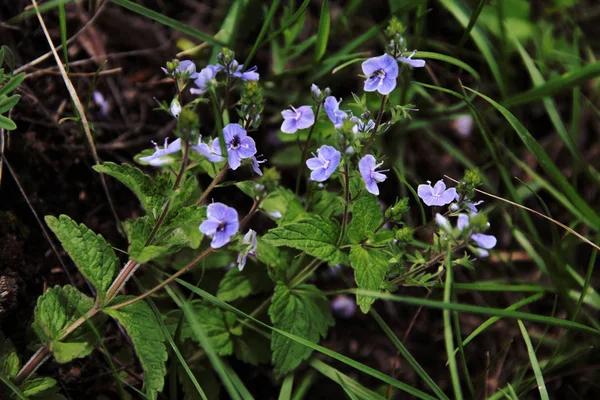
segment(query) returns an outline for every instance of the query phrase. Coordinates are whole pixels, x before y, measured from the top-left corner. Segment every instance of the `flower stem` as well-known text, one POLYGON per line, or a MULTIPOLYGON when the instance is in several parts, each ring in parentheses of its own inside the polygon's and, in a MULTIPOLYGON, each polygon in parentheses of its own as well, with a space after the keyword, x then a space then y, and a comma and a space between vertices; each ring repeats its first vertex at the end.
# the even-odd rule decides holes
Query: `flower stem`
POLYGON ((214 178, 207 188, 202 194, 202 195, 199 200, 194 205, 198 206, 204 202, 208 196, 208 195, 214 188, 224 177, 229 167, 226 163, 225 165, 214 178))
POLYGON ((378 130, 379 126, 380 126, 384 111, 385 105, 388 99, 388 95, 384 95, 381 100, 381 102, 380 106, 374 127, 371 135, 365 148, 365 154, 369 151, 371 147, 378 130))
POLYGON ((295 192, 296 196, 299 192, 299 189, 302 176, 303 176, 304 166, 308 149, 313 132, 315 127, 318 120, 319 113, 321 106, 322 102, 319 102, 316 107, 315 118, 315 123, 311 127, 308 134, 307 139, 302 150, 301 161, 298 168, 295 192))
POLYGON ((344 173, 345 195, 344 210, 342 218, 342 223, 339 237, 336 246, 339 247, 343 240, 347 223, 348 215, 348 210, 350 201, 349 174, 348 164, 347 161, 344 164, 344 173))

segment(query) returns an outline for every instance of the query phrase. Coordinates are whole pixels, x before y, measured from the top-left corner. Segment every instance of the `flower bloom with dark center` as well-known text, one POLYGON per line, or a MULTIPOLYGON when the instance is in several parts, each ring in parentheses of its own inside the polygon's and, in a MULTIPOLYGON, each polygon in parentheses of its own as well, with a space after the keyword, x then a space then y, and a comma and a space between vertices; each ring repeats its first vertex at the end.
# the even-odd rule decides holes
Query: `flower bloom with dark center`
POLYGON ((443 206, 451 203, 455 199, 456 195, 456 189, 454 188, 446 189, 446 186, 443 180, 439 180, 434 187, 431 186, 431 182, 429 180, 427 184, 422 184, 418 186, 418 195, 423 201, 427 206, 443 206))
POLYGON ((284 119, 284 121, 281 126, 281 131, 288 134, 294 134, 297 130, 309 128, 311 126, 315 123, 315 116, 311 106, 302 106, 297 109, 290 105, 291 109, 285 110, 281 112, 284 119))
POLYGON ((377 168, 383 164, 383 162, 377 164, 375 157, 369 154, 362 158, 359 162, 359 170, 363 179, 365 183, 366 188, 368 192, 375 195, 379 195, 379 189, 377 183, 385 181, 388 177, 383 173, 389 170, 383 170, 377 171, 377 168))
POLYGON ((179 152, 181 149, 181 139, 177 139, 170 144, 168 144, 168 138, 166 138, 162 150, 155 142, 151 142, 155 145, 155 151, 152 155, 140 158, 140 161, 148 163, 153 166, 158 166, 172 162, 173 160, 169 155, 179 152))
POLYGON ((190 93, 198 95, 202 95, 210 86, 212 84, 217 81, 215 79, 216 74, 223 68, 219 65, 209 65, 202 69, 196 76, 194 83, 198 88, 191 88, 190 93))
POLYGON ((364 84, 364 90, 368 92, 377 91, 381 94, 386 95, 390 93, 396 86, 396 80, 398 76, 398 65, 395 59, 387 54, 366 60, 362 65, 362 70, 367 78, 364 84))
POLYGON ((348 117, 347 113, 339 109, 339 106, 342 100, 337 101, 334 96, 329 96, 325 99, 324 106, 325 110, 329 118, 333 123, 335 128, 338 129, 343 125, 343 121, 348 117))
POLYGON ((341 160, 341 153, 332 146, 324 145, 317 150, 317 155, 313 154, 314 158, 310 158, 306 162, 307 167, 312 170, 310 178, 312 181, 322 182, 328 179, 335 171, 341 160))
POLYGON ((255 142, 251 137, 247 136, 246 132, 241 125, 229 123, 223 130, 228 156, 228 163, 232 170, 239 168, 242 159, 250 158, 257 153, 255 142))
POLYGON ((220 248, 229 242, 232 236, 237 233, 239 226, 238 214, 235 209, 222 203, 213 203, 207 206, 207 220, 206 220, 200 224, 199 229, 203 234, 210 236, 213 238, 210 245, 213 248, 220 248))

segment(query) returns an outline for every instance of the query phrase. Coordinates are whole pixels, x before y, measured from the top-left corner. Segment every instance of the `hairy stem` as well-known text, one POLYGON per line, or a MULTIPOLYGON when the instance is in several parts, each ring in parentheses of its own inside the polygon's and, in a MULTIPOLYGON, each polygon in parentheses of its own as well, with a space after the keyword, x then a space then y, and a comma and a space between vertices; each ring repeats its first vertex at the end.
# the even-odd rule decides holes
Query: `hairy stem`
POLYGON ((225 164, 225 165, 214 178, 207 188, 202 194, 200 198, 195 204, 197 206, 201 205, 206 199, 215 186, 221 182, 225 175, 228 170, 228 164, 225 164))
POLYGON ((308 149, 313 132, 315 127, 318 120, 319 113, 321 106, 322 102, 319 102, 316 107, 315 116, 315 123, 311 127, 308 134, 307 139, 302 150, 301 161, 298 168, 295 192, 297 195, 299 192, 300 183, 303 175, 304 166, 308 149))
POLYGON ((380 126, 384 111, 385 105, 388 99, 388 95, 384 95, 381 99, 381 103, 372 133, 365 148, 365 154, 366 152, 367 154, 371 147, 378 130, 379 126, 380 126))

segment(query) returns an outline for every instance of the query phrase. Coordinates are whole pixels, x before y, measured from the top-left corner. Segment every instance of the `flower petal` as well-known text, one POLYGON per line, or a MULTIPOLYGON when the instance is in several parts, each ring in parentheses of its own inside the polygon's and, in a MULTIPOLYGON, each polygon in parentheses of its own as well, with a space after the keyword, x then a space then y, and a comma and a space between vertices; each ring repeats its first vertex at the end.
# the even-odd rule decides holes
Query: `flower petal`
POLYGON ((291 119, 285 119, 281 126, 281 131, 287 134, 291 134, 295 133, 298 129, 297 125, 297 121, 293 118, 289 118, 291 119))
POLYGON ((479 234, 473 234, 471 237, 475 243, 476 242, 480 247, 487 249, 491 249, 495 247, 497 243, 497 239, 494 236, 490 235, 483 234, 477 233, 479 234))
POLYGON ((457 223, 457 227, 462 231, 469 227, 469 217, 465 214, 459 214, 458 217, 457 223))

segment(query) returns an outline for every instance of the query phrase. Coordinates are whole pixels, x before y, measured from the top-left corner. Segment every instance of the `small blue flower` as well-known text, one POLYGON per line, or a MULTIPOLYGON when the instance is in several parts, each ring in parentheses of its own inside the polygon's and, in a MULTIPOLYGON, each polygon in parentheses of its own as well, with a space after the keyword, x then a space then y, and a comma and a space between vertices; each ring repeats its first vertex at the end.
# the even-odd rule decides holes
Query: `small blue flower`
POLYGON ((255 81, 259 80, 259 73, 257 73, 257 66, 253 66, 246 71, 242 72, 244 66, 239 64, 235 59, 229 65, 227 69, 227 73, 235 77, 240 78, 244 81, 255 81))
POLYGON ((450 232, 452 229, 451 225, 448 219, 442 215, 438 213, 436 213, 435 220, 436 218, 436 222, 445 232, 450 232))
POLYGON ((347 113, 339 109, 339 105, 341 104, 342 98, 338 102, 334 96, 330 96, 325 99, 324 106, 326 112, 329 118, 333 123, 335 128, 338 129, 343 125, 343 121, 348 117, 347 113))
POLYGON ((247 255, 256 255, 257 243, 257 239, 255 230, 250 229, 243 237, 242 243, 248 245, 238 254, 237 261, 239 271, 242 271, 245 266, 247 259, 247 255))
POLYGON ((221 154, 221 150, 220 145, 218 140, 213 140, 207 144, 202 142, 202 137, 199 137, 197 145, 191 146, 191 148, 206 158, 211 162, 220 162, 224 160, 224 158, 221 154))
POLYGON ((213 238, 210 245, 213 248, 220 248, 229 242, 232 236, 236 234, 239 228, 238 213, 234 208, 229 207, 222 203, 212 203, 207 208, 207 220, 206 220, 200 224, 199 229, 203 234, 210 236, 213 238))
POLYGON ((246 132, 241 125, 229 123, 223 130, 228 156, 228 162, 231 169, 236 170, 241 164, 241 159, 249 158, 255 155, 257 150, 254 139, 248 136, 246 132))
POLYGON ((262 171, 260 169, 260 164, 261 164, 267 161, 266 159, 260 160, 256 159, 258 158, 254 156, 251 157, 252 167, 253 171, 258 175, 261 176, 263 175, 262 171))
POLYGON ((341 153, 332 146, 324 145, 317 150, 317 155, 313 154, 314 158, 311 158, 306 161, 306 164, 310 170, 312 170, 310 178, 312 181, 322 182, 328 179, 335 171, 341 160, 341 153))
POLYGON ((156 150, 152 155, 140 158, 140 161, 148 163, 153 166, 158 166, 170 163, 174 160, 168 155, 179 152, 181 149, 181 139, 177 139, 170 144, 168 144, 168 138, 166 138, 162 150, 155 142, 151 142, 154 144, 156 150))
POLYGON ((375 127, 375 122, 371 119, 369 119, 365 124, 365 121, 358 117, 354 116, 350 118, 350 121, 354 123, 354 125, 352 128, 352 132, 356 135, 364 135, 368 133, 375 127))
POLYGON ((457 227, 462 231, 467 231, 471 239, 480 247, 477 250, 478 255, 483 258, 489 255, 487 249, 491 249, 495 247, 497 243, 497 239, 493 235, 489 235, 480 233, 476 233, 470 234, 469 227, 470 227, 469 216, 465 214, 459 214, 458 216, 457 227))
POLYGON ((357 307, 356 303, 352 297, 345 295, 337 295, 331 302, 331 307, 333 311, 337 316, 341 318, 348 319, 352 317, 356 311, 357 307))
POLYGON ((316 99, 317 99, 321 96, 322 92, 321 92, 320 88, 313 83, 311 86, 311 92, 316 99))
POLYGON ((100 114, 103 118, 104 117, 108 114, 108 104, 101 92, 95 91, 93 93, 93 97, 94 103, 100 107, 100 114))
POLYGON ((190 91, 193 94, 202 95, 210 86, 216 82, 215 78, 216 74, 223 68, 219 65, 209 65, 202 69, 199 74, 197 74, 194 84, 199 88, 191 88, 190 91))
POLYGON ((375 157, 369 154, 362 158, 359 162, 359 170, 364 181, 368 192, 375 195, 379 195, 379 189, 377 183, 383 182, 387 179, 386 175, 382 172, 386 172, 389 170, 383 170, 379 171, 375 170, 384 163, 382 162, 377 165, 375 157))
POLYGON ((368 92, 377 91, 381 94, 386 95, 390 93, 396 86, 396 79, 398 76, 398 65, 395 59, 387 54, 366 60, 362 65, 362 72, 366 75, 367 79, 364 84, 364 90, 368 92))
POLYGON ((281 131, 288 134, 292 134, 301 129, 305 129, 311 126, 315 123, 315 116, 311 106, 302 106, 297 109, 290 105, 291 109, 282 111, 281 113, 284 119, 281 127, 281 131))
POLYGON ((173 75, 169 74, 169 72, 166 68, 162 67, 161 68, 165 73, 175 79, 180 78, 188 78, 193 80, 197 78, 196 65, 192 61, 188 60, 181 60, 173 75))
POLYGON ((456 188, 451 188, 446 190, 446 186, 443 180, 439 180, 434 187, 431 186, 431 182, 429 180, 427 185, 423 184, 419 185, 417 191, 419 196, 427 206, 443 206, 451 203, 455 199, 456 193, 456 188))
POLYGON ((398 57, 397 59, 398 61, 409 65, 414 68, 419 68, 424 67, 426 63, 425 60, 417 59, 412 59, 412 58, 415 54, 417 50, 414 50, 408 57, 402 56, 398 57))

